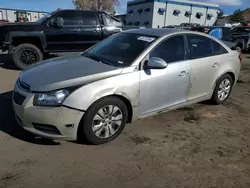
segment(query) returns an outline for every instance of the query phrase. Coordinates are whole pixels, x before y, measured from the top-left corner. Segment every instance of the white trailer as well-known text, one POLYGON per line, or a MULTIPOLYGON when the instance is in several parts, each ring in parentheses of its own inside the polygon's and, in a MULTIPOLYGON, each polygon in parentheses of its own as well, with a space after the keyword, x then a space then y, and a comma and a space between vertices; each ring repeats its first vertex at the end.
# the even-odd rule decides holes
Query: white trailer
POLYGON ((35 22, 38 19, 42 17, 47 14, 47 12, 39 11, 26 10, 14 9, 0 8, 0 20, 8 20, 10 22, 16 22, 17 20, 17 16, 18 12, 20 14, 24 13, 25 14, 26 12, 27 20, 27 21, 31 22, 35 22))

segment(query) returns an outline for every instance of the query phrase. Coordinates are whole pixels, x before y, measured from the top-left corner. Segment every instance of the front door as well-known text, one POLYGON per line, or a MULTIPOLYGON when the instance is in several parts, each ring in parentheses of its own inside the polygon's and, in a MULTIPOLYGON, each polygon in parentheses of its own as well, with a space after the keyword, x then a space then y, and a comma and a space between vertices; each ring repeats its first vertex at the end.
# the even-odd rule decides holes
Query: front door
POLYGON ((152 57, 157 57, 162 59, 168 63, 168 66, 164 69, 145 69, 140 71, 140 115, 144 115, 172 106, 182 103, 186 102, 187 98, 188 91, 190 78, 190 67, 189 63, 186 59, 184 39, 183 35, 178 35, 167 39, 161 43, 149 54, 149 58, 152 57))
POLYGON ((79 11, 65 11, 60 12, 52 18, 51 22, 58 17, 62 17, 64 21, 64 26, 61 28, 48 24, 45 29, 45 34, 47 43, 47 47, 48 51, 79 51, 87 48, 100 41, 102 36, 102 32, 97 20, 97 15, 91 12, 79 11))

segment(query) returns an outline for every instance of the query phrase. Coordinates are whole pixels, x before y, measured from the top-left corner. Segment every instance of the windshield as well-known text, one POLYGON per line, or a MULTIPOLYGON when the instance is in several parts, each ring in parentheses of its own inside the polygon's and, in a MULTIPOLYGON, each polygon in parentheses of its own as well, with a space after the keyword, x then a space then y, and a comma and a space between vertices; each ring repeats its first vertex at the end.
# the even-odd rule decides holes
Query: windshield
POLYGON ((157 37, 137 34, 127 33, 121 33, 113 35, 112 36, 104 40, 95 46, 84 52, 82 55, 112 66, 119 67, 126 67, 131 65, 131 64, 139 54, 143 52, 156 38, 157 37))
POLYGON ((40 24, 44 22, 46 20, 52 16, 52 14, 47 14, 37 20, 36 23, 40 24))

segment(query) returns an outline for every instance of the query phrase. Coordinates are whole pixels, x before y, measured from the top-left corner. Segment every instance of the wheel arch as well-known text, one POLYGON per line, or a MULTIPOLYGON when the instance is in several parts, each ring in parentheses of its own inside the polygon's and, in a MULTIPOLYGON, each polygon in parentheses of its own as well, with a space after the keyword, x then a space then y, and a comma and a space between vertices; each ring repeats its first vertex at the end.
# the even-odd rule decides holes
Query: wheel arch
POLYGON ((115 94, 111 94, 105 95, 101 97, 96 100, 88 107, 86 111, 93 105, 97 102, 105 98, 111 97, 115 97, 121 100, 122 101, 123 101, 127 108, 128 112, 127 123, 131 123, 133 118, 133 110, 132 105, 130 101, 127 97, 123 96, 124 95, 117 94, 113 93, 115 94))
POLYGON ((213 92, 214 92, 216 85, 220 79, 222 77, 227 74, 231 76, 233 80, 234 85, 236 81, 236 77, 234 72, 233 74, 233 71, 229 70, 230 71, 227 71, 221 74, 216 80, 213 87, 213 92))
POLYGON ((130 101, 125 97, 121 95, 115 94, 109 96, 113 96, 118 98, 124 102, 127 108, 128 112, 127 123, 131 123, 132 121, 133 113, 133 109, 130 101))
POLYGON ((14 47, 18 46, 19 45, 24 43, 28 43, 32 44, 36 46, 42 51, 44 51, 46 47, 46 41, 42 33, 40 32, 35 32, 37 31, 31 32, 16 31, 14 32, 10 32, 9 37, 10 44, 14 47))

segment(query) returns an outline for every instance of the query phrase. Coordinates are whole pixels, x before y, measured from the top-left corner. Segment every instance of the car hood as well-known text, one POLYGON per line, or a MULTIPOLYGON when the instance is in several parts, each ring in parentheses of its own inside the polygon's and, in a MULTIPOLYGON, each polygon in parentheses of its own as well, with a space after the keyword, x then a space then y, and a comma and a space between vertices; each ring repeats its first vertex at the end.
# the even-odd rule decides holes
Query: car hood
POLYGON ((26 69, 21 73, 20 77, 20 81, 29 86, 31 91, 42 92, 50 91, 58 89, 87 84, 98 80, 114 76, 120 74, 122 70, 121 68, 110 66, 97 61, 95 61, 80 55, 74 55, 72 56, 67 56, 46 60, 31 66, 26 69))

